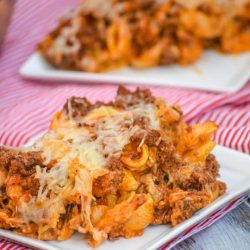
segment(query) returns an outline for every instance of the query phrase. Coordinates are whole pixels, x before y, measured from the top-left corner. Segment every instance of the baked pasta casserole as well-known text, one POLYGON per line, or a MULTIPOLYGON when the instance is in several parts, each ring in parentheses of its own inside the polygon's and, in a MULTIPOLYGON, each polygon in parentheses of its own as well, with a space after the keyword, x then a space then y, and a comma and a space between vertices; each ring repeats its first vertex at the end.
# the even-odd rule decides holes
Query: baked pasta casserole
POLYGON ((80 5, 60 19, 56 28, 38 45, 38 49, 45 58, 53 65, 58 68, 91 72, 101 72, 127 66, 138 68, 145 68, 160 65, 178 64, 187 65, 194 63, 201 55, 204 49, 214 49, 224 53, 237 53, 250 51, 250 0, 132 0, 84 0, 80 5))
POLYGON ((154 98, 149 90, 138 89, 133 92, 120 86, 114 102, 104 103, 100 102, 92 103, 85 98, 77 97, 72 97, 68 99, 62 110, 54 115, 47 133, 28 148, 0 148, 0 228, 11 230, 18 234, 43 240, 64 240, 68 238, 75 232, 79 232, 88 241, 91 246, 96 246, 106 239, 114 240, 120 237, 128 238, 141 235, 147 226, 161 224, 170 224, 174 226, 189 218, 198 210, 206 206, 225 192, 226 184, 216 179, 219 175, 219 166, 214 155, 210 153, 216 143, 211 139, 217 128, 213 122, 207 122, 200 124, 187 125, 182 118, 182 112, 178 105, 170 106, 161 98, 154 98))

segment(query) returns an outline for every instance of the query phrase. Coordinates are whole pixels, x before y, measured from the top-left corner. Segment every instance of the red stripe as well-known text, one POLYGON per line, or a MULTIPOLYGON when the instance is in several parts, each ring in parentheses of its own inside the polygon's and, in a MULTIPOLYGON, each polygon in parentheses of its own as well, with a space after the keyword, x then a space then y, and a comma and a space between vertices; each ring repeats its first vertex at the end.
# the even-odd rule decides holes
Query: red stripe
POLYGON ((234 113, 235 117, 234 125, 233 123, 232 126, 236 126, 241 125, 242 126, 241 122, 243 119, 243 118, 248 116, 248 114, 244 111, 243 110, 241 115, 238 115, 238 118, 234 113))
POLYGON ((238 150, 242 151, 240 148, 240 143, 239 143, 242 138, 245 131, 245 129, 243 126, 241 133, 239 134, 239 138, 236 140, 235 145, 236 150, 238 150))
POLYGON ((233 141, 238 133, 238 129, 232 129, 228 135, 226 140, 225 145, 232 148, 232 145, 233 141))
POLYGON ((221 144, 222 145, 224 144, 222 143, 221 143, 223 135, 224 135, 225 131, 226 130, 220 130, 222 131, 217 131, 218 136, 217 143, 221 144))
POLYGON ((248 153, 249 155, 250 151, 250 130, 248 130, 245 137, 244 136, 243 143, 245 140, 245 144, 243 144, 243 152, 248 153))
POLYGON ((247 144, 249 145, 250 138, 249 137, 249 130, 250 132, 249 128, 246 128, 245 131, 245 133, 240 140, 242 141, 241 146, 240 144, 241 148, 241 151, 247 153, 249 153, 249 147, 248 150, 243 146, 247 144))
POLYGON ((231 140, 230 142, 229 140, 229 147, 232 148, 237 149, 236 142, 239 140, 243 130, 244 130, 244 127, 239 128, 241 129, 235 130, 235 132, 232 139, 231 140))

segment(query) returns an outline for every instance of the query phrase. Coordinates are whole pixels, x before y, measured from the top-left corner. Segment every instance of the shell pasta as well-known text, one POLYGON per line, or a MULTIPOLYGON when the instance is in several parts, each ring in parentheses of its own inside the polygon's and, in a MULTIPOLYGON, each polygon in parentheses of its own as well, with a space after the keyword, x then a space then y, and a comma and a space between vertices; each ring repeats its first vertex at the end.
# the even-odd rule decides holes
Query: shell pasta
POLYGON ((217 179, 219 175, 219 166, 211 151, 215 145, 212 138, 217 128, 213 122, 206 122, 202 124, 194 124, 190 126, 183 121, 181 111, 178 105, 170 106, 162 99, 153 97, 149 90, 138 89, 133 92, 120 86, 114 101, 106 104, 101 102, 92 103, 83 97, 72 97, 67 100, 62 110, 54 115, 47 133, 28 148, 11 148, 0 147, 0 228, 8 229, 25 236, 45 240, 64 240, 70 237, 75 232, 81 233, 91 246, 95 247, 107 239, 113 240, 122 237, 129 238, 142 235, 144 230, 148 225, 157 224, 168 224, 175 225, 189 218, 198 210, 206 206, 226 191, 226 185, 217 179))
POLYGON ((188 65, 197 61, 205 49, 213 49, 225 53, 239 53, 250 51, 250 0, 201 0, 197 1, 191 0, 98 0, 85 0, 74 9, 61 18, 56 28, 38 44, 38 49, 44 57, 53 65, 58 68, 91 72, 99 72, 116 69, 121 67, 128 66, 135 68, 147 68, 159 65, 179 64, 188 65))

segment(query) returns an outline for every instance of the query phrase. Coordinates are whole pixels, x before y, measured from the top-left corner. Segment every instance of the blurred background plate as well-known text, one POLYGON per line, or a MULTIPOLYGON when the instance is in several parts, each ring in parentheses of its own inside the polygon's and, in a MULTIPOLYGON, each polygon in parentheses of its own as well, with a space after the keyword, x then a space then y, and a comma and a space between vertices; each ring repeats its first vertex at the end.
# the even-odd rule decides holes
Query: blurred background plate
POLYGON ((121 69, 116 71, 101 73, 92 73, 54 69, 37 51, 24 63, 20 69, 21 76, 32 79, 60 81, 75 81, 84 83, 88 83, 92 82, 99 83, 134 84, 141 84, 160 85, 167 86, 167 85, 220 92, 230 92, 239 90, 247 81, 250 77, 250 53, 246 53, 238 55, 224 55, 211 51, 207 51, 202 56, 200 60, 193 65, 187 67, 177 66, 179 65, 172 66, 152 67, 154 68, 141 70, 128 68, 121 69))

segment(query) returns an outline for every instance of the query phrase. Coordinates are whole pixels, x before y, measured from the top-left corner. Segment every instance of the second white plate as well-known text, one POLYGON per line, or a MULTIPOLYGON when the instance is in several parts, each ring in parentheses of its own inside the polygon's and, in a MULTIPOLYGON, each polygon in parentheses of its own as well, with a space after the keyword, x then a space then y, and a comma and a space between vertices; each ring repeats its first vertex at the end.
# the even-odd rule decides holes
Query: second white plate
POLYGON ((20 69, 20 74, 26 78, 59 81, 74 81, 86 83, 90 83, 93 82, 98 83, 133 84, 141 84, 160 85, 167 86, 167 85, 205 90, 220 92, 230 92, 239 90, 247 81, 250 77, 250 53, 246 53, 238 55, 223 55, 213 51, 206 51, 198 61, 193 65, 186 67, 179 66, 179 65, 156 67, 150 69, 140 70, 126 68, 116 71, 104 73, 91 73, 54 69, 37 51, 24 63, 20 69))
MULTIPOLYGON (((120 250, 135 249, 139 250, 146 249, 151 250, 156 249, 197 223, 201 221, 212 213, 232 200, 250 190, 250 158, 248 155, 240 153, 236 151, 219 146, 217 146, 213 152, 216 156, 221 166, 220 172, 221 174, 221 178, 227 185, 227 192, 208 206, 198 211, 189 219, 174 227, 171 227, 167 225, 151 226, 147 228, 142 236, 129 239, 125 239, 121 238, 115 241, 106 241, 98 247, 98 250, 120 250)), ((65 241, 41 241, 21 236, 7 230, 0 230, 0 237, 25 244, 25 245, 40 249, 49 250, 72 250, 70 249, 79 250, 90 250, 90 248, 80 234, 75 234, 69 239, 65 241)))

